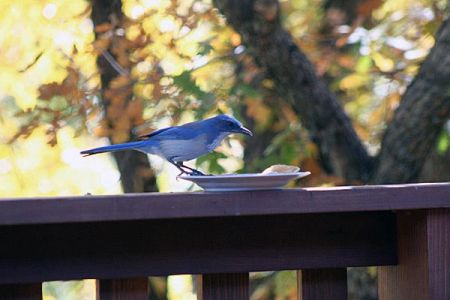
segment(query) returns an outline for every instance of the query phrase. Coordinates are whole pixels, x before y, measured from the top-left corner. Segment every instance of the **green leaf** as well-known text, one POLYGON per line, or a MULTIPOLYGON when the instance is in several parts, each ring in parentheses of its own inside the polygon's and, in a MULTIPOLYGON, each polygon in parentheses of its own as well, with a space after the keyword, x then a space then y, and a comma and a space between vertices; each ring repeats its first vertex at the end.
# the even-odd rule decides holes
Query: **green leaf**
POLYGON ((445 131, 441 131, 443 132, 439 135, 437 143, 437 152, 442 155, 442 154, 446 153, 449 148, 450 144, 450 137, 445 131))
POLYGON ((173 82, 176 86, 180 88, 185 92, 194 96, 198 98, 202 98, 208 93, 206 93, 196 84, 194 79, 192 77, 191 71, 185 71, 180 74, 181 75, 175 76, 173 78, 173 82))
POLYGON ((296 288, 296 271, 280 271, 275 274, 275 289, 276 299, 289 299, 291 295, 295 293, 294 289, 296 288))
POLYGON ((291 133, 290 129, 288 128, 286 128, 286 129, 279 133, 273 138, 271 142, 265 150, 263 154, 267 156, 272 154, 281 147, 291 133))
POLYGON ((207 155, 201 157, 196 160, 196 166, 198 167, 202 165, 207 164, 208 166, 208 171, 212 173, 220 174, 225 172, 225 169, 219 164, 218 160, 221 159, 227 158, 223 153, 217 152, 212 152, 207 155))
POLYGON ((67 108, 68 104, 65 97, 61 96, 54 96, 50 101, 48 107, 52 110, 57 111, 61 111, 67 108))
POLYGON ((370 69, 372 66, 372 59, 368 56, 364 56, 360 58, 357 63, 356 68, 355 68, 358 73, 367 73, 370 69))
POLYGON ((296 150, 295 145, 291 143, 283 143, 281 149, 281 157, 282 161, 281 162, 285 164, 290 164, 296 157, 300 155, 296 150))
POLYGON ((204 56, 209 54, 214 48, 207 42, 202 42, 200 43, 199 44, 199 48, 198 55, 200 55, 204 56))
POLYGON ((261 92, 249 85, 241 83, 238 83, 232 87, 229 93, 233 95, 242 95, 255 98, 261 96, 261 92))

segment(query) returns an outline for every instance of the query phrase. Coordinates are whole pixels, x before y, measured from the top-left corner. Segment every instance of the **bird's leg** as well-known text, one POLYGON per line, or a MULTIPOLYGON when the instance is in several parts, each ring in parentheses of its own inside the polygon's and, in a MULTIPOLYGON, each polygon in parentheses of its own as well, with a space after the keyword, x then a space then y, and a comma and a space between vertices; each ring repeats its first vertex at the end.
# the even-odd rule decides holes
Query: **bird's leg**
POLYGON ((191 174, 192 173, 188 172, 181 167, 183 166, 181 166, 177 163, 171 160, 167 160, 181 171, 181 173, 177 176, 180 176, 184 174, 191 175, 191 174))
POLYGON ((177 164, 179 168, 185 168, 191 171, 189 174, 189 175, 198 176, 204 176, 205 174, 197 170, 187 166, 182 163, 184 162, 176 162, 176 164, 177 164))
POLYGON ((169 162, 178 168, 181 172, 178 176, 185 174, 192 176, 202 176, 206 175, 197 170, 184 165, 183 162, 176 162, 170 159, 169 162), (190 171, 187 171, 188 170, 190 171))

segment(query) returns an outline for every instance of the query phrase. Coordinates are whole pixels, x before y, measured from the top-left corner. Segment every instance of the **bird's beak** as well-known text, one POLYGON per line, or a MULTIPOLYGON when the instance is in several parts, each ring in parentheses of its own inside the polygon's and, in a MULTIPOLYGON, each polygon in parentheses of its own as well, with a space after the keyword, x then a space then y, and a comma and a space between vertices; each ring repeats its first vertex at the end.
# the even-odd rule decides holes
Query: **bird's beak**
POLYGON ((239 133, 241 133, 249 136, 253 136, 253 133, 248 129, 243 126, 242 125, 239 129, 239 133))

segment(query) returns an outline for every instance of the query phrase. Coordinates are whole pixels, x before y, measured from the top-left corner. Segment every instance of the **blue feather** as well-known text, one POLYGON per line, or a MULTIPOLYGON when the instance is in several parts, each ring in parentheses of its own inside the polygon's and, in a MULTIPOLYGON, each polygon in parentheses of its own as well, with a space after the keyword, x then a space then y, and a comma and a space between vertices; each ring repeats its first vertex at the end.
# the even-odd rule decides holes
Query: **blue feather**
POLYGON ((135 141, 137 142, 132 142, 112 145, 100 147, 83 151, 79 152, 84 156, 87 156, 95 154, 103 153, 108 152, 113 152, 126 150, 130 150, 139 148, 139 146, 142 146, 143 141, 135 141))
POLYGON ((238 121, 232 117, 227 115, 219 115, 208 119, 189 123, 182 125, 160 129, 141 137, 143 140, 101 147, 83 151, 80 153, 86 156, 100 153, 127 150, 135 150, 150 154, 155 154, 167 160, 178 168, 183 173, 197 175, 202 173, 187 167, 181 163, 191 160, 206 154, 214 150, 228 134, 239 133, 249 135, 253 134, 238 121))
POLYGON ((138 138, 143 140, 157 135, 169 129, 174 128, 172 127, 169 127, 165 128, 159 129, 150 133, 146 135, 140 136, 138 138))

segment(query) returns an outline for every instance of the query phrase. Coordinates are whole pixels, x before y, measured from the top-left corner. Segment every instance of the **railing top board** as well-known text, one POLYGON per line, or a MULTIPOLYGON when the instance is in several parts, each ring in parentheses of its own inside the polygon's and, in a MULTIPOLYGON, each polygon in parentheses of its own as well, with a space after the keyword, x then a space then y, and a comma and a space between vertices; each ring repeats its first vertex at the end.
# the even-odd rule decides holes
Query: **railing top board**
POLYGON ((436 208, 450 208, 450 183, 431 183, 429 184, 417 184, 321 188, 291 189, 269 191, 231 192, 155 193, 100 196, 80 196, 37 198, 16 198, 0 199, 0 225, 41 224, 138 220, 217 217, 321 213, 371 211, 402 210, 436 208))

